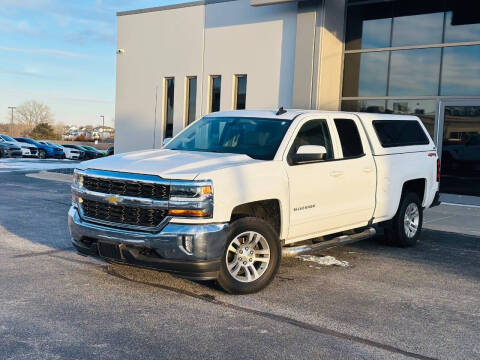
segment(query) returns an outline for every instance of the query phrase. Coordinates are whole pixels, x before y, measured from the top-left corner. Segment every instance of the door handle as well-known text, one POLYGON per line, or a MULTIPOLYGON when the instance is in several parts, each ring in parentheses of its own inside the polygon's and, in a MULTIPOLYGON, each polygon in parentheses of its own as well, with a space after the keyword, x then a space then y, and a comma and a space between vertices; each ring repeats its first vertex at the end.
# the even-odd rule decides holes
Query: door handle
POLYGON ((368 173, 369 173, 373 171, 373 168, 372 168, 366 167, 368 168, 363 168, 363 172, 368 173))
POLYGON ((344 173, 341 171, 332 171, 331 173, 330 171, 330 176, 334 177, 338 177, 343 175, 344 173))

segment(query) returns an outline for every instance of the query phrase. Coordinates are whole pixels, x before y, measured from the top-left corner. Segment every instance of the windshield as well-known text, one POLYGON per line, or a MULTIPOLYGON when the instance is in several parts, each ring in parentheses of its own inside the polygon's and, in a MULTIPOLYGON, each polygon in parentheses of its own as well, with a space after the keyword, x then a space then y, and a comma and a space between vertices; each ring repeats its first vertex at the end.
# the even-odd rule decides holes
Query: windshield
POLYGON ((230 117, 204 117, 194 123, 182 133, 171 141, 165 148, 172 150, 178 150, 243 154, 247 155, 254 159, 267 160, 273 159, 282 140, 291 122, 287 120, 268 119, 262 118, 230 117))
POLYGON ((17 141, 12 138, 6 135, 1 135, 2 138, 6 141, 12 142, 16 142, 17 141))

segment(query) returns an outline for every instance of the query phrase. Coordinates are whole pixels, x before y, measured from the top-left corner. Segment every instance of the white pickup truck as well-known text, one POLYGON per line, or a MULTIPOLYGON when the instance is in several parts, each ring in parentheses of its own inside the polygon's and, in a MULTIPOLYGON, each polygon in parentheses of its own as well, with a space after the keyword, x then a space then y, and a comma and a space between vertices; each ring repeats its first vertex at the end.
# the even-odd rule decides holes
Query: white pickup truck
POLYGON ((413 116, 297 110, 281 110, 275 111, 238 111, 213 113, 195 122, 169 141, 162 149, 138 151, 85 162, 74 173, 72 206, 69 212, 69 225, 73 243, 79 252, 102 257, 111 261, 157 269, 196 279, 216 279, 222 288, 231 293, 250 293, 264 288, 276 274, 282 256, 290 256, 360 240, 374 235, 378 227, 383 227, 386 239, 391 243, 403 247, 415 245, 420 235, 423 210, 438 203, 439 162, 434 144, 420 120, 413 116))

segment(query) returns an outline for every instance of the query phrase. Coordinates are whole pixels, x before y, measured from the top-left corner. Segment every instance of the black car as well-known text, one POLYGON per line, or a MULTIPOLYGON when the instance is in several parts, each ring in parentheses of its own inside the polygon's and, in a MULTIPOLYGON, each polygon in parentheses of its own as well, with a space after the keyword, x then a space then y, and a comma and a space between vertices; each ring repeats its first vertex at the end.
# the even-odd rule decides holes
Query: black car
POLYGON ((22 157, 22 152, 21 148, 17 146, 10 143, 2 142, 0 142, 0 158, 7 157, 22 157))
POLYGON ((92 151, 79 145, 65 144, 61 145, 67 148, 70 148, 78 150, 83 151, 85 155, 85 160, 95 159, 103 156, 104 155, 98 152, 92 151))

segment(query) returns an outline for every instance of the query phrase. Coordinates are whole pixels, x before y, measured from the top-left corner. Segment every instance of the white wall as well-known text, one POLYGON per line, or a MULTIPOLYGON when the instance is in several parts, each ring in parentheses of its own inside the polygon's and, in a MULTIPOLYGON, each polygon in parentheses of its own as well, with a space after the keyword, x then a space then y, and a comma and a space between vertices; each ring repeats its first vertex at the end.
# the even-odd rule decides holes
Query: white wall
MULTIPOLYGON (((161 146, 164 125, 163 120, 163 87, 164 77, 175 77, 174 130, 174 134, 183 128, 184 109, 185 76, 196 75, 200 84, 202 71, 204 6, 194 6, 118 17, 118 33, 117 48, 125 49, 125 53, 117 55, 116 114, 115 125, 116 129, 115 144, 116 152, 122 152, 152 148, 161 146)), ((197 95, 197 115, 200 116, 201 102, 197 95)))
POLYGON ((209 75, 222 75, 221 110, 233 109, 233 78, 235 74, 248 74, 246 107, 250 109, 276 108, 280 106, 288 107, 292 106, 296 29, 296 2, 262 7, 251 7, 249 0, 239 0, 213 4, 185 7, 122 16, 118 17, 118 47, 126 52, 117 56, 116 133, 115 145, 116 153, 162 146, 163 126, 164 77, 175 77, 174 122, 174 135, 184 127, 185 115, 185 77, 197 75, 197 118, 207 113, 208 105, 209 75))
MULTIPOLYGON (((292 103, 293 89, 293 78, 295 55, 296 25, 296 3, 285 4, 262 7, 252 7, 249 0, 240 0, 232 2, 227 2, 208 5, 206 9, 205 32, 205 70, 204 93, 208 95, 208 75, 222 75, 221 110, 233 110, 233 78, 235 74, 247 74, 247 96, 246 103, 247 109, 261 109, 276 108, 280 105, 290 107, 292 103)), ((209 97, 205 95, 203 107, 205 113, 207 112, 209 97)))

